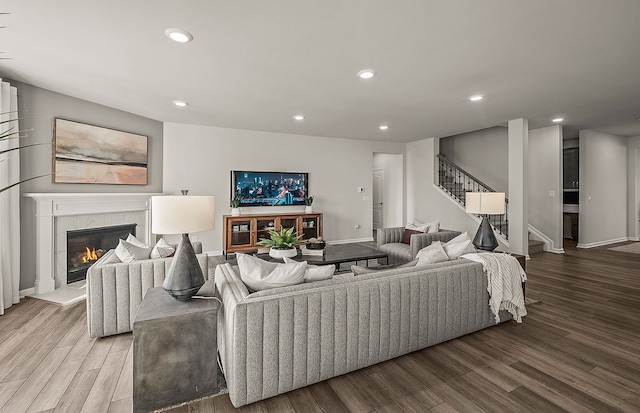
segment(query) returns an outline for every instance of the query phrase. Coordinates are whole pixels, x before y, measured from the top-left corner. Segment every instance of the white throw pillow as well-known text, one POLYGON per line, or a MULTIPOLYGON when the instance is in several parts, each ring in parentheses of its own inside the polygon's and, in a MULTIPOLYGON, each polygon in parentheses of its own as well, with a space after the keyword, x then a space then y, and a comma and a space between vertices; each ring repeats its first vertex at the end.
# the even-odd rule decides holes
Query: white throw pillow
POLYGON ((153 248, 150 254, 150 258, 155 259, 160 258, 164 258, 172 256, 175 252, 177 250, 162 237, 156 244, 153 248))
POLYGON ((446 243, 443 247, 450 260, 457 259, 462 255, 468 253, 477 252, 472 244, 467 232, 464 232, 446 243))
POLYGON ((151 250, 151 247, 142 247, 138 246, 126 241, 120 240, 119 239, 119 243, 115 250, 115 253, 120 260, 125 263, 129 263, 133 261, 138 260, 149 259, 151 250))
MULTIPOLYGON (((336 269, 336 265, 322 265, 324 266, 309 265, 307 262, 307 267, 304 278, 304 282, 311 282, 320 281, 332 278, 334 274, 336 269)), ((284 263, 293 263, 298 262, 287 257, 284 257, 284 263)))
POLYGON ((416 257, 418 260, 417 266, 421 266, 441 262, 448 261, 449 258, 442 245, 441 241, 434 241, 432 244, 422 249, 417 253, 416 257))
POLYGON ((439 231, 440 223, 439 219, 438 221, 434 221, 426 223, 425 225, 429 226, 428 227, 427 233, 435 233, 439 231))
POLYGON ((241 279, 250 290, 257 291, 299 284, 303 282, 307 265, 306 261, 290 263, 272 263, 247 254, 236 253, 236 257, 238 264, 241 279))
POLYGON ((141 241, 131 234, 130 233, 125 241, 136 246, 143 248, 150 248, 150 246, 141 241))
POLYGON ((428 229, 428 224, 415 225, 412 223, 407 223, 407 224, 404 229, 408 229, 422 232, 426 232, 428 229))
POLYGON ((97 267, 98 266, 117 263, 121 263, 122 262, 118 257, 115 252, 115 249, 111 249, 102 255, 102 256, 92 265, 97 267))

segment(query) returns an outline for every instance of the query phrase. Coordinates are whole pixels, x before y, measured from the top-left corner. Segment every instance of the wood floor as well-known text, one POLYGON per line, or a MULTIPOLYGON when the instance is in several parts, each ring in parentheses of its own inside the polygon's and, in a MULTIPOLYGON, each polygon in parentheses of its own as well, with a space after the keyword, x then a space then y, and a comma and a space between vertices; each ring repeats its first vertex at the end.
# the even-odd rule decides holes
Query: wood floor
MULTIPOLYGON (((365 369, 238 409, 247 412, 503 412, 640 412, 640 255, 613 251, 602 247, 588 250, 568 249, 565 255, 542 253, 527 262, 527 296, 542 298, 544 302, 528 306, 529 314, 522 324, 509 322, 365 369)), ((89 339, 86 329, 84 303, 64 308, 33 299, 25 299, 0 318, 0 413, 39 412, 130 412, 132 408, 132 339, 130 334, 95 340, 89 339)), ((175 413, 233 411, 228 395, 197 401, 171 410, 175 413)))

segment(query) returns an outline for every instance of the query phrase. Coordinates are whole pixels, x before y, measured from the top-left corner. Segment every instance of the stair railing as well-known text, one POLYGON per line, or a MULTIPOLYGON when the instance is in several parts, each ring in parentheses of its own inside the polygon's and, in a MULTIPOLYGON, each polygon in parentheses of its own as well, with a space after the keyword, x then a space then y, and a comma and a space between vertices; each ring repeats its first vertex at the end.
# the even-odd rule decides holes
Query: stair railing
MULTIPOLYGON (((497 192, 489 186, 440 154, 438 154, 438 186, 463 206, 466 206, 466 192, 497 192)), ((488 215, 489 222, 495 230, 508 239, 508 199, 505 197, 505 214, 501 215, 488 215)), ((483 218, 479 214, 478 217, 483 218)))

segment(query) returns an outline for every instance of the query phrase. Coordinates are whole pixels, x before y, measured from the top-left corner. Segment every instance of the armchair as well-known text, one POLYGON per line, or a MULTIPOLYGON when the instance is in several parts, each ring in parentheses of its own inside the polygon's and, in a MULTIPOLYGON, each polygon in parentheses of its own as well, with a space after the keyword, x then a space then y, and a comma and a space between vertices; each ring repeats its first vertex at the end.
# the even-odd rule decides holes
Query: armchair
POLYGON ((401 243, 403 237, 404 227, 392 227, 390 228, 383 228, 377 229, 377 248, 388 253, 390 264, 407 262, 415 259, 418 252, 423 248, 435 241, 446 242, 461 234, 460 232, 451 230, 441 229, 437 232, 433 233, 428 233, 412 234, 410 240, 410 244, 401 243))

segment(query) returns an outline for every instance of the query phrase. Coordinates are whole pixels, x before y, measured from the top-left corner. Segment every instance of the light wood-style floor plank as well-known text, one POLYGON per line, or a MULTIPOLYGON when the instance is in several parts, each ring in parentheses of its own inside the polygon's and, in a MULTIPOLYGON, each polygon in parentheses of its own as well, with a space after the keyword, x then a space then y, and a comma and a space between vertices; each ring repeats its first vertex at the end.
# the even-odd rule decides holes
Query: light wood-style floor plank
MULTIPOLYGON (((640 412, 640 320, 637 316, 640 305, 640 255, 611 251, 604 247, 583 250, 567 247, 564 255, 545 253, 535 255, 527 264, 527 296, 543 298, 541 303, 529 306, 523 324, 508 322, 383 363, 238 409, 233 408, 227 395, 204 399, 169 410, 174 413, 264 412, 343 412, 365 413, 415 411, 441 413, 533 411, 640 412)), ((0 412, 57 413, 97 412, 128 413, 132 412, 132 333, 92 340, 87 334, 85 302, 63 307, 28 297, 0 317, 0 412)))

